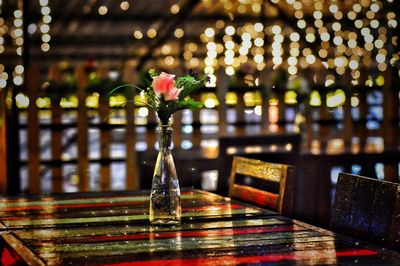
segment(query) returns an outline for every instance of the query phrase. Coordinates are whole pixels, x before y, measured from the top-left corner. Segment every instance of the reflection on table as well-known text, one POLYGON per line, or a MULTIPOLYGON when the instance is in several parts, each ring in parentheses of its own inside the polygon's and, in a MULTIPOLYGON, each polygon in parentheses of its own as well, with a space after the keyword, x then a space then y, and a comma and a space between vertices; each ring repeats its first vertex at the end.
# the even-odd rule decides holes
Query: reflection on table
POLYGON ((274 263, 274 265, 329 264, 388 265, 398 265, 400 261, 399 254, 372 246, 331 232, 280 216, 275 213, 199 190, 183 190, 182 195, 183 218, 180 226, 150 226, 148 222, 148 192, 94 193, 36 197, 2 198, 0 205, 2 229, 1 239, 2 263, 6 264, 12 261, 20 263, 24 261, 36 265, 167 265, 188 264, 230 265, 242 263, 274 263))

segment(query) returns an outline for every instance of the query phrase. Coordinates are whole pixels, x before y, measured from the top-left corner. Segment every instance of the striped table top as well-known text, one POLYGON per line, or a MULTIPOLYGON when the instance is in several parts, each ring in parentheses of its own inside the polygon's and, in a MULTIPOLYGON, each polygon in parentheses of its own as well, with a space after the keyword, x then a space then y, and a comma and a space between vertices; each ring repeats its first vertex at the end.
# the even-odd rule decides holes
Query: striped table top
POLYGON ((235 201, 204 191, 190 189, 182 192, 182 223, 178 226, 151 226, 148 221, 148 192, 143 191, 139 192, 68 194, 55 196, 7 198, 0 199, 0 265, 189 265, 225 265, 248 264, 293 265, 400 265, 400 254, 333 233, 329 231, 283 217, 272 212, 235 201))

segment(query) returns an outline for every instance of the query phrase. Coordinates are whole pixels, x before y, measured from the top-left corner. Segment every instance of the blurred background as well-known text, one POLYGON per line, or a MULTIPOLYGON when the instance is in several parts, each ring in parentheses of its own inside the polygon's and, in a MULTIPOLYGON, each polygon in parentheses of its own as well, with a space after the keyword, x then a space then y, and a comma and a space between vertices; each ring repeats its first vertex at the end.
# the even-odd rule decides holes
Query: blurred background
POLYGON ((166 1, 146 0, 139 1, 103 0, 0 0, 0 187, 3 194, 122 190, 149 188, 158 148, 156 134, 157 117, 143 105, 124 102, 134 100, 145 100, 135 89, 127 88, 109 96, 112 88, 125 83, 140 85, 140 79, 150 68, 184 76, 190 69, 210 76, 210 83, 194 97, 204 103, 204 108, 196 111, 185 110, 174 116, 174 155, 181 186, 189 186, 226 194, 232 156, 239 155, 276 162, 296 165, 296 189, 295 206, 298 217, 321 224, 327 222, 338 173, 342 171, 398 182, 400 174, 399 125, 399 55, 398 42, 399 4, 394 0, 337 1, 333 0, 198 0, 166 1))

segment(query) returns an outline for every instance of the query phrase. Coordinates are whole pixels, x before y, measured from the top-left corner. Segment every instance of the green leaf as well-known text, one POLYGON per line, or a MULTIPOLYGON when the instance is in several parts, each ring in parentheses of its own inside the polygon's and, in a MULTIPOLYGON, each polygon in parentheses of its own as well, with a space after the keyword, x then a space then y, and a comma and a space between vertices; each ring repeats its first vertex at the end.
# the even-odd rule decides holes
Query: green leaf
POLYGON ((130 87, 138 89, 139 91, 143 91, 143 89, 135 85, 129 84, 124 84, 119 86, 118 86, 110 91, 108 94, 109 95, 111 95, 118 90, 125 87, 130 87))
POLYGON ((183 77, 177 78, 176 82, 176 86, 179 88, 183 88, 179 96, 179 100, 182 100, 191 95, 195 93, 197 90, 205 85, 206 77, 202 77, 198 80, 191 76, 185 76, 183 77))
POLYGON ((155 70, 156 69, 150 69, 148 73, 149 73, 150 77, 152 78, 157 76, 157 74, 155 70))
POLYGON ((176 101, 177 110, 190 109, 192 110, 201 108, 203 106, 202 102, 195 101, 191 99, 183 101, 176 101))

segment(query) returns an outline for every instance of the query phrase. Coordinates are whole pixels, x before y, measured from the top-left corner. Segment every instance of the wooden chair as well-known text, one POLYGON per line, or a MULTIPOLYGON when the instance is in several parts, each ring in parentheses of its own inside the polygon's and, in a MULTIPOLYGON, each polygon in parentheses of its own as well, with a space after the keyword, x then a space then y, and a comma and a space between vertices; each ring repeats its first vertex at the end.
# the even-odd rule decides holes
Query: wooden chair
POLYGON ((337 184, 335 199, 332 210, 331 226, 334 231, 352 236, 364 240, 374 242, 393 249, 400 250, 400 184, 344 173, 340 173, 337 184))
POLYGON ((276 211, 281 214, 288 216, 292 216, 293 204, 293 191, 294 167, 289 165, 264 162, 259 160, 235 156, 233 160, 230 178, 230 197, 254 204, 276 211), (238 182, 241 178, 243 182, 238 182))
POLYGON ((219 136, 218 174, 218 193, 222 195, 228 195, 229 191, 229 174, 232 168, 232 161, 234 156, 241 156, 249 158, 259 159, 265 161, 275 163, 282 163, 290 165, 296 165, 299 155, 301 142, 301 138, 300 134, 288 133, 284 133, 274 134, 262 131, 258 134, 249 134, 239 131, 238 133, 219 136), (261 148, 261 151, 254 152, 245 150, 250 147, 256 147, 261 148), (229 152, 233 150, 236 152, 229 152))

